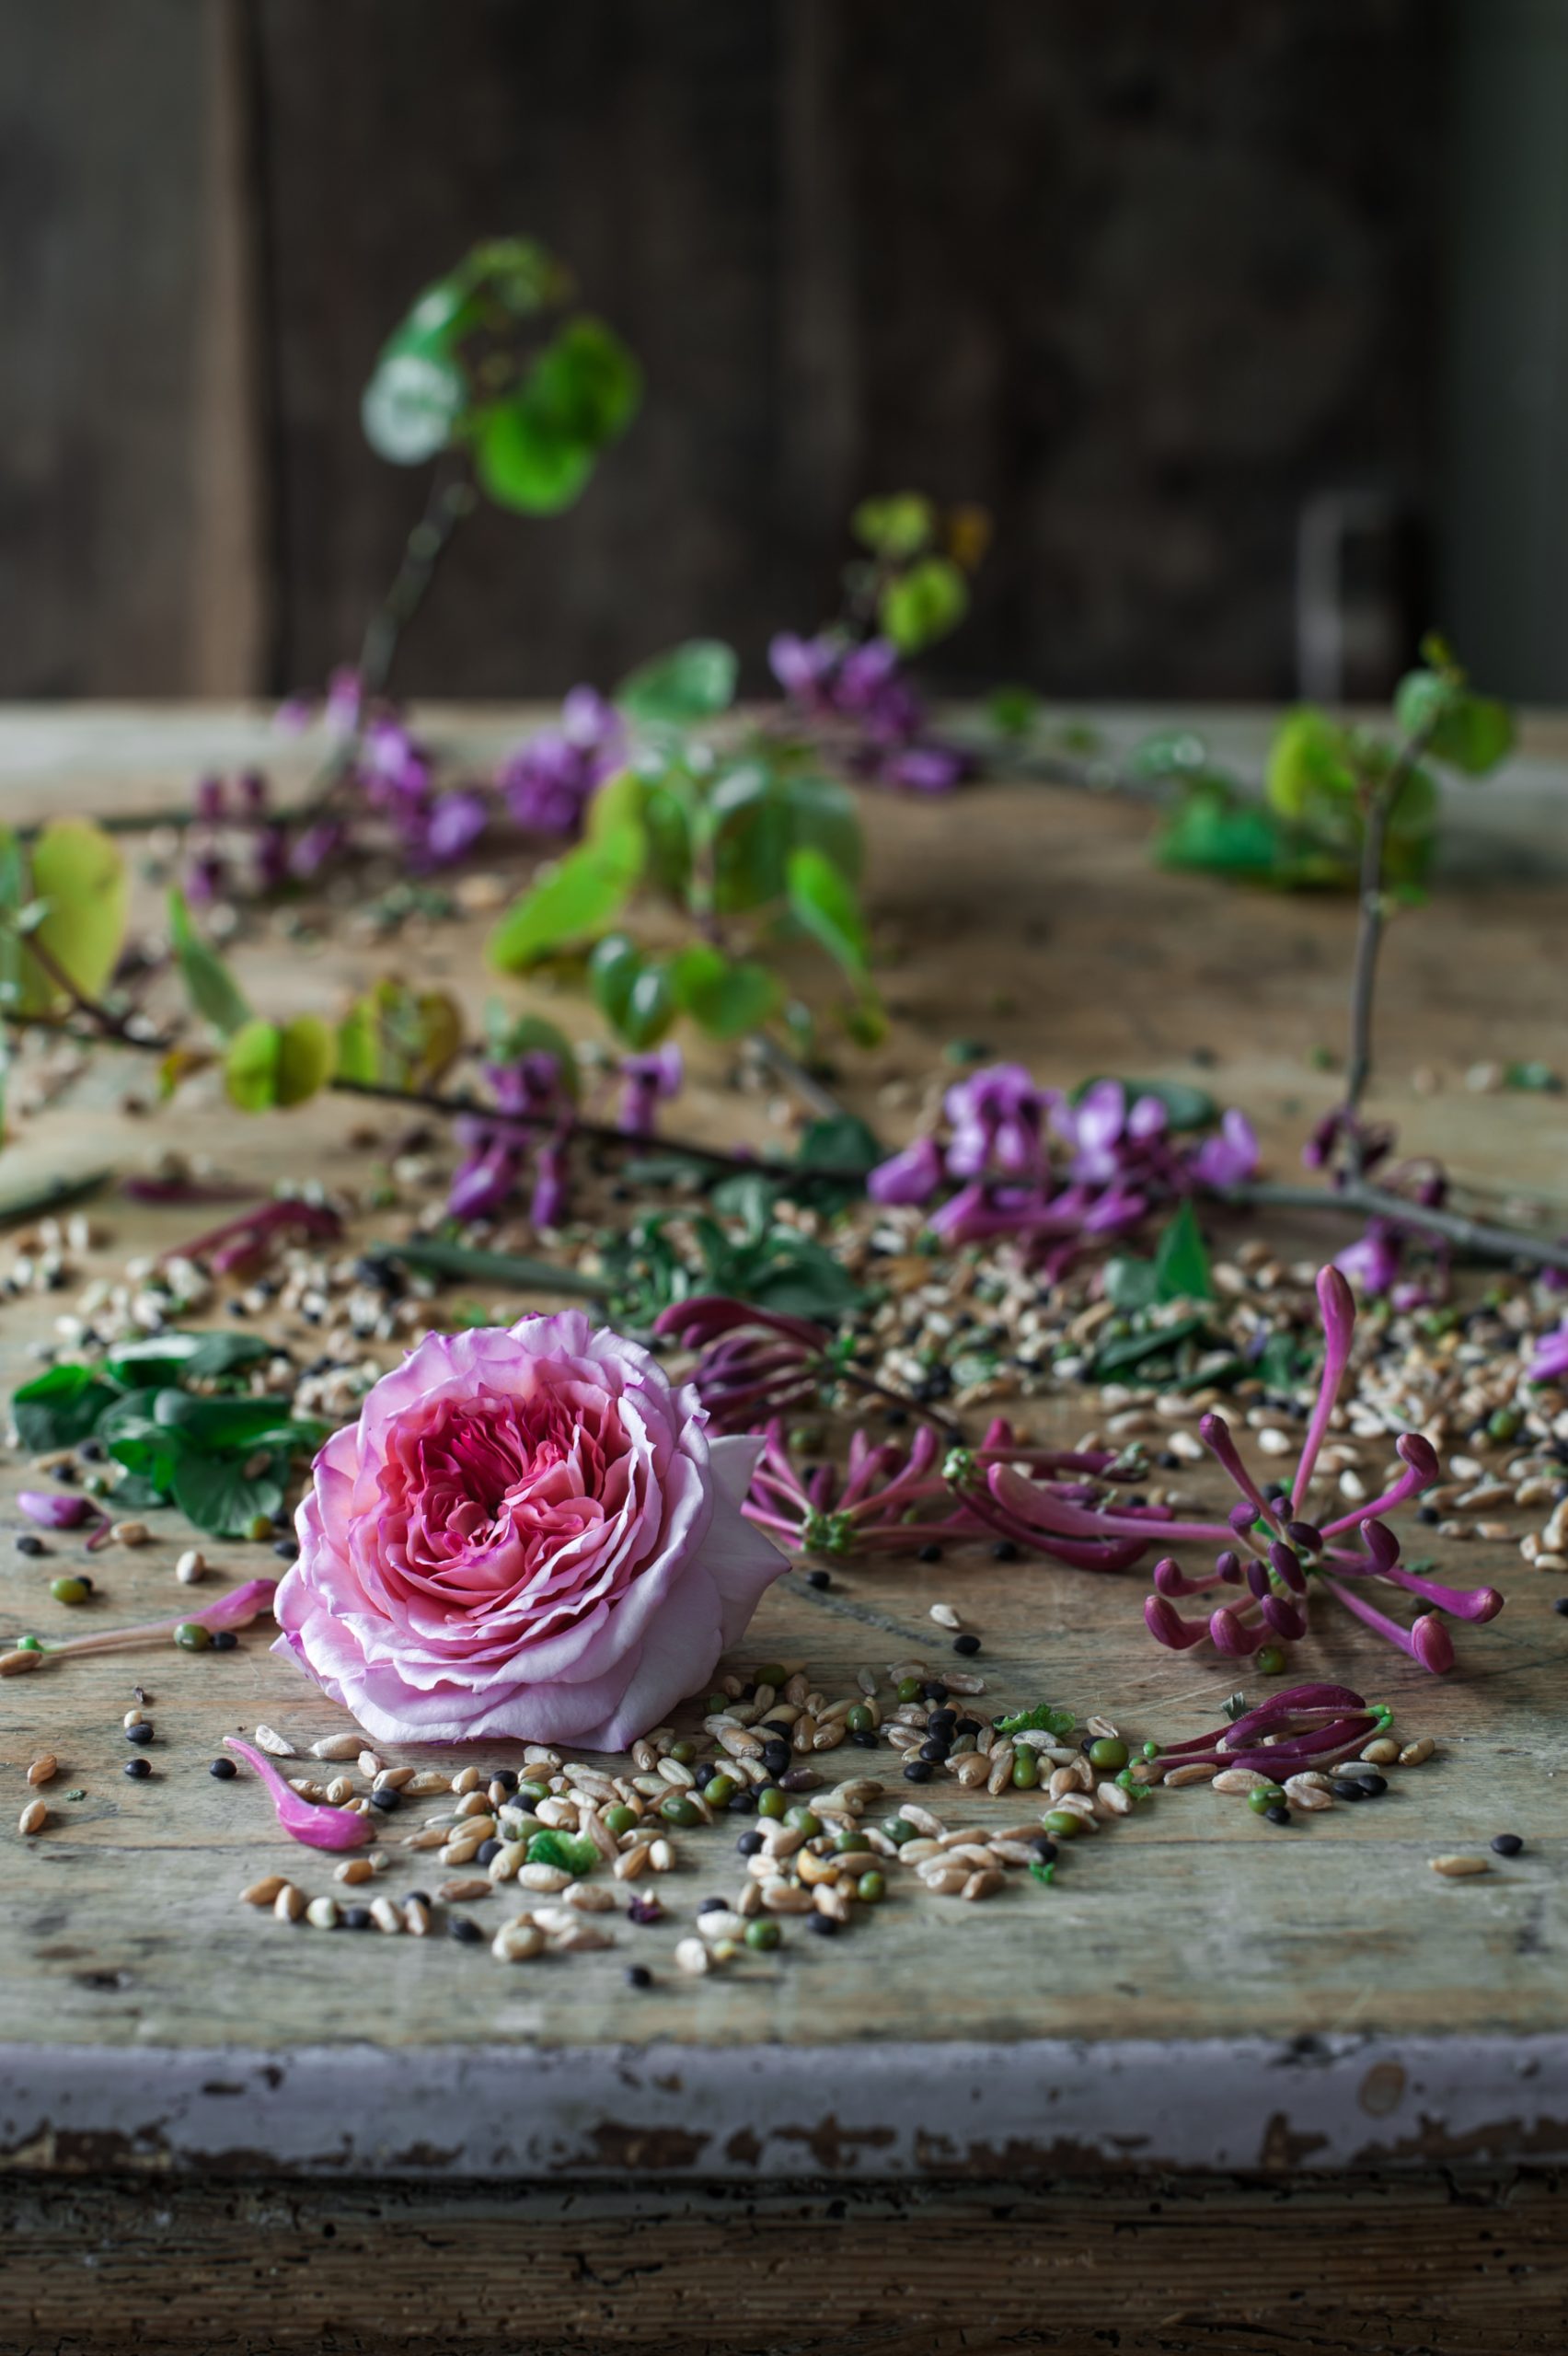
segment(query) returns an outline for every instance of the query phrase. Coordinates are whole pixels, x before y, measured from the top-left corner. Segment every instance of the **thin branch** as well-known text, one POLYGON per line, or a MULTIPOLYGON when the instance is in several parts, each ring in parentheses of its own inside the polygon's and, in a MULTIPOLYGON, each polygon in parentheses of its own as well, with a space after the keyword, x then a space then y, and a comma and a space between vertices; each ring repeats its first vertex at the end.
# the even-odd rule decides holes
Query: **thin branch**
MULTIPOLYGON (((73 1011, 91 1022, 98 1034, 141 1051, 166 1053, 172 1042, 161 1036, 144 1037, 129 1029, 129 1018, 121 1016, 101 1001, 84 992, 35 932, 25 932, 9 915, 0 911, 0 919, 20 941, 27 955, 30 956, 49 980, 69 999, 73 1011)), ((43 1021, 42 1017, 22 1016, 20 1022, 43 1021)))
POLYGON ((386 691, 400 639, 421 606, 459 524, 473 509, 476 498, 466 460, 448 452, 436 464, 423 514, 409 534, 398 569, 381 604, 369 621, 363 640, 359 672, 365 697, 374 699, 386 691))
POLYGON ((1524 1260, 1539 1266, 1568 1272, 1568 1245, 1533 1233, 1490 1224, 1452 1211, 1412 1203, 1408 1198, 1354 1176, 1332 1185, 1261 1183, 1239 1184, 1217 1191, 1217 1199, 1238 1207, 1301 1209, 1381 1219, 1395 1223, 1418 1237, 1424 1234, 1438 1236, 1478 1257, 1508 1261, 1524 1260))
MULTIPOLYGON (((1389 825, 1398 799, 1428 747, 1447 709, 1438 702, 1420 727, 1412 732, 1400 746, 1387 774, 1370 796, 1366 810, 1359 879, 1358 925, 1353 976, 1343 1105, 1348 1114, 1355 1114, 1371 1072, 1371 1039, 1377 968, 1385 920, 1384 862, 1389 825)), ((1353 1122, 1350 1132, 1355 1175, 1361 1175, 1363 1149, 1353 1122)))

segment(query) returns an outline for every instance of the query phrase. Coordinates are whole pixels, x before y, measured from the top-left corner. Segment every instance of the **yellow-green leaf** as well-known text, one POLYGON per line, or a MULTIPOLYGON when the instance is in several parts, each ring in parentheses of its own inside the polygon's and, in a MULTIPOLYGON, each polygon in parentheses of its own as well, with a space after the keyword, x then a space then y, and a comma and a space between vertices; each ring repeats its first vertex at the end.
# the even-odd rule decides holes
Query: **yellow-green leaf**
POLYGON ((336 1066, 336 1038, 333 1029, 320 1015, 306 1013, 293 1018, 282 1027, 276 1067, 276 1100, 280 1106, 290 1107, 307 1101, 329 1082, 336 1066))
MULTIPOLYGON (((128 886, 122 857, 115 840, 89 820, 65 819, 47 825, 31 848, 31 891, 34 898, 47 902, 47 911, 29 937, 85 998, 98 999, 113 975, 125 934, 128 907, 128 886)), ((24 953, 21 976, 24 1011, 50 1011, 62 1004, 64 995, 37 958, 24 953)))
POLYGON ((258 1017, 248 1023, 230 1039, 225 1057, 225 1082, 230 1101, 241 1111, 257 1112, 271 1108, 278 1101, 279 1067, 282 1046, 282 1033, 278 1026, 258 1017))

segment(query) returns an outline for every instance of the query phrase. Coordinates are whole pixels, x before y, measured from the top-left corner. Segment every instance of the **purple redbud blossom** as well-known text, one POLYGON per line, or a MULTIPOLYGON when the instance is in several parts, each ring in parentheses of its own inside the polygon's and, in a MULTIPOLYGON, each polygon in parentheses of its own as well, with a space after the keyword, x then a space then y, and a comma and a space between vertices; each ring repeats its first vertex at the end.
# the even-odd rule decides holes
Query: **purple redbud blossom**
MULTIPOLYGON (((898 1154, 873 1169, 867 1179, 867 1191, 872 1200, 883 1206, 920 1205, 928 1201, 940 1184, 943 1174, 943 1158, 935 1138, 922 1136, 898 1154)), ((1565 1341, 1565 1364, 1568 1364, 1568 1341, 1565 1341)))
POLYGON ((348 838, 347 828, 340 821, 321 820, 306 827, 294 840, 289 856, 289 872, 295 881, 309 882, 344 848, 348 838))
POLYGON ((210 849, 198 851, 190 861, 185 886, 190 899, 200 905, 207 905, 222 896, 227 887, 229 873, 227 862, 218 851, 210 849))
POLYGON ((943 1104, 952 1133, 947 1154, 947 1173, 959 1179, 997 1175, 1010 1179, 1033 1178, 1043 1169, 1042 1119, 1049 1101, 1022 1066, 1001 1064, 984 1068, 948 1090, 943 1104))
POLYGON ((537 1229, 553 1229, 559 1227, 566 1212, 568 1197, 567 1135, 559 1133, 540 1146, 535 1161, 535 1179, 529 1214, 532 1224, 537 1229))
POLYGON ((357 670, 351 666, 340 666, 330 674, 324 710, 325 722, 330 732, 340 736, 352 736, 359 727, 364 705, 363 686, 357 670))
POLYGON ((467 1222, 495 1217, 515 1193, 522 1166, 522 1156, 507 1144, 492 1143, 464 1162, 453 1177, 445 1208, 449 1216, 467 1222))
POLYGON ((75 1528, 97 1516, 98 1509, 91 1499, 78 1493, 46 1493, 24 1491, 17 1494, 17 1504, 23 1514, 40 1526, 58 1530, 75 1528))
POLYGON ((490 811, 485 797, 474 788, 454 789, 435 796, 423 814, 420 849, 424 863, 434 868, 452 864, 465 857, 484 832, 490 811))
POLYGON ((1568 1322, 1564 1322, 1538 1341, 1533 1357, 1527 1370, 1527 1380, 1537 1382, 1558 1383, 1568 1378, 1568 1322))
POLYGON ((518 825, 530 832, 560 837, 573 837, 581 829, 586 806, 596 788, 625 760, 626 733, 618 712, 590 687, 578 686, 566 697, 557 726, 541 731, 505 757, 496 781, 518 825))
POLYGON ((1237 1108, 1228 1108, 1223 1113, 1218 1135, 1205 1138, 1187 1154, 1186 1166, 1191 1177, 1201 1186, 1221 1190, 1242 1184, 1254 1174, 1261 1160, 1256 1134, 1245 1114, 1237 1108))
POLYGON ((620 1062, 619 1074, 623 1086, 617 1126, 624 1134, 647 1137, 656 1132, 658 1103, 679 1094, 685 1074, 680 1048, 669 1045, 652 1052, 629 1056, 620 1062))
POLYGON ((273 821, 259 828, 255 839, 256 881, 258 889, 263 892, 276 891, 288 882, 291 872, 291 849, 287 830, 282 823, 273 821))
POLYGON ((216 823, 222 820, 225 812, 225 788, 222 778, 209 774, 199 779, 194 790, 193 799, 196 816, 205 823, 216 823))

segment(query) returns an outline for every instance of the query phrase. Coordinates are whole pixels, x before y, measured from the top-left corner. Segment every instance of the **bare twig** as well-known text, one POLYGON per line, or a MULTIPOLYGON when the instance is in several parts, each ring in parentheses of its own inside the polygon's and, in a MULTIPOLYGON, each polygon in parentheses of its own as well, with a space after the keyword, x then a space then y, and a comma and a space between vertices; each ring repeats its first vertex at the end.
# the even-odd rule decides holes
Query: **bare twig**
MULTIPOLYGON (((1343 1105, 1349 1114, 1355 1115, 1370 1075, 1372 1026, 1377 967, 1385 919, 1384 863, 1389 826, 1397 800, 1429 746, 1446 709, 1438 702, 1423 723, 1404 739, 1384 778, 1370 794, 1365 812, 1359 880, 1358 925, 1353 975, 1343 1105)), ((1360 1177, 1365 1149, 1354 1118, 1348 1130, 1354 1172, 1360 1177)))
POLYGON ((1387 1220, 1413 1233, 1438 1236, 1480 1258, 1524 1262, 1568 1272, 1568 1244, 1528 1231, 1494 1225, 1439 1207, 1429 1207, 1355 1176, 1332 1184, 1243 1184, 1220 1190, 1218 1199, 1239 1207, 1297 1209, 1387 1220))

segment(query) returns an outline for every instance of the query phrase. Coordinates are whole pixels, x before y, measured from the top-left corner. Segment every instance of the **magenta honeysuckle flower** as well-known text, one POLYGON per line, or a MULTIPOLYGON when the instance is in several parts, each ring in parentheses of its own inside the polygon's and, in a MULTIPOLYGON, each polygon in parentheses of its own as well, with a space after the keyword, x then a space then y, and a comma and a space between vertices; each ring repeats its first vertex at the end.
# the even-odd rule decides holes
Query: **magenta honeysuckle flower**
POLYGON ((1237 1490, 1239 1500, 1226 1522, 1170 1519, 1159 1524, 1101 1506, 1078 1510, 1003 1464, 989 1473, 991 1495, 1021 1527, 1083 1539, 1094 1536, 1216 1548, 1210 1571, 1190 1575, 1168 1553, 1157 1564, 1144 1617, 1152 1635, 1168 1647, 1185 1650, 1208 1640, 1228 1658, 1248 1658, 1263 1646, 1297 1642, 1307 1632, 1309 1598, 1316 1587, 1426 1669, 1439 1673, 1453 1665, 1454 1652, 1445 1616, 1482 1623, 1502 1611, 1505 1598, 1493 1588, 1457 1588, 1401 1565, 1400 1541, 1384 1518, 1436 1482, 1440 1465, 1432 1445, 1419 1434, 1401 1435, 1396 1445, 1404 1470, 1383 1494, 1320 1524, 1307 1519, 1307 1498, 1351 1350, 1355 1317, 1355 1297, 1340 1269, 1322 1269, 1317 1288, 1324 1329, 1324 1359, 1319 1392, 1294 1475, 1285 1495, 1272 1498, 1243 1460, 1226 1418, 1213 1412, 1200 1419, 1197 1431, 1237 1490), (1379 1587, 1406 1593, 1426 1606, 1409 1625, 1390 1616, 1368 1596, 1379 1587), (1177 1600, 1224 1587, 1236 1592, 1202 1620, 1187 1620, 1174 1608, 1177 1600))
MULTIPOLYGON (((825 1462, 803 1472, 794 1462, 783 1424, 777 1417, 769 1423, 745 1509, 748 1517, 794 1551, 845 1555, 871 1552, 905 1552, 932 1540, 1002 1535, 1074 1567, 1108 1570, 1126 1569, 1147 1543, 1094 1537, 1085 1542, 1036 1529, 1021 1530, 995 1503, 986 1486, 987 1473, 1001 1465, 1026 1465, 1037 1477, 1073 1472, 1104 1478, 1115 1461, 1100 1451, 1087 1455, 1032 1448, 1016 1438, 1005 1419, 995 1420, 978 1448, 958 1448, 931 1424, 923 1424, 907 1445, 889 1439, 875 1442, 859 1428, 851 1435, 846 1469, 825 1462)), ((1066 1498, 1098 1493, 1066 1482, 1051 1492, 1066 1498)))
POLYGON ((670 1305, 655 1319, 654 1334, 698 1354, 688 1379, 715 1427, 727 1432, 755 1430, 795 1407, 815 1403, 828 1376, 833 1337, 829 1330, 807 1320, 760 1309, 721 1296, 698 1296, 670 1305))
POLYGON ((740 1640, 758 1600, 786 1564, 740 1511, 761 1443, 711 1436, 694 1386, 675 1387, 648 1350, 571 1311, 455 1335, 431 1334, 367 1393, 359 1418, 326 1442, 295 1520, 301 1554, 279 1587, 275 1606, 283 1650, 378 1740, 445 1742, 509 1738, 620 1750, 710 1679, 722 1650, 740 1640))
POLYGON ((195 1623, 211 1633, 235 1631, 249 1625, 262 1613, 271 1610, 279 1583, 271 1578, 258 1578, 222 1592, 204 1606, 194 1607, 156 1621, 116 1629, 98 1630, 67 1639, 29 1640, 29 1649, 7 1653, 8 1673, 74 1657, 140 1648, 151 1642, 169 1639, 177 1628, 195 1623))
POLYGON ((1369 1705, 1351 1689, 1329 1683, 1308 1683, 1282 1690, 1233 1721, 1180 1743, 1159 1745, 1158 1759, 1161 1770, 1193 1764, 1251 1768, 1277 1780, 1308 1768, 1322 1769, 1356 1753, 1388 1719, 1389 1712, 1369 1705))

